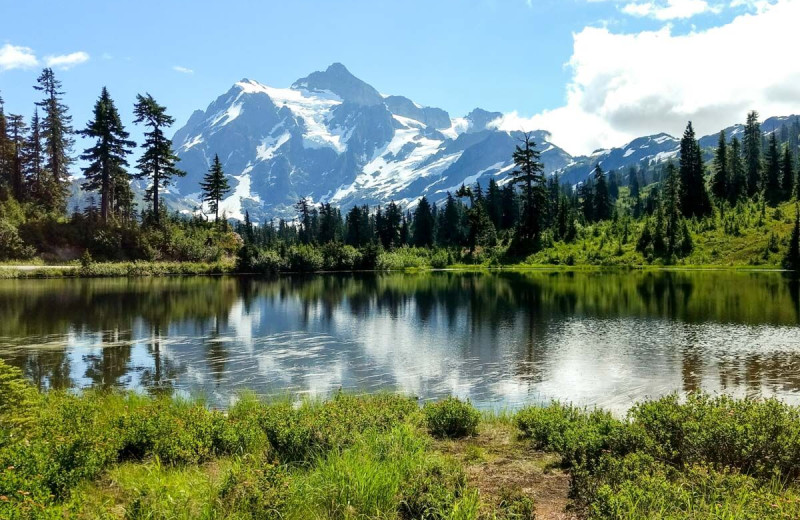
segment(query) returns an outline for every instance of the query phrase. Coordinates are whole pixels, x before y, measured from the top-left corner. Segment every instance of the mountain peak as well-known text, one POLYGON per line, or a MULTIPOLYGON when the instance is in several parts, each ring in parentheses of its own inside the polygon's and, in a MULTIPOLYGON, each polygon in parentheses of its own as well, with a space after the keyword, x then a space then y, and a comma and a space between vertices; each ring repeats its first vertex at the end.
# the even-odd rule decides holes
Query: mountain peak
POLYGON ((297 80, 292 86, 293 89, 304 89, 312 91, 329 91, 340 97, 343 101, 363 105, 378 105, 383 103, 383 97, 370 85, 356 77, 341 63, 335 62, 324 71, 314 72, 308 76, 297 80))

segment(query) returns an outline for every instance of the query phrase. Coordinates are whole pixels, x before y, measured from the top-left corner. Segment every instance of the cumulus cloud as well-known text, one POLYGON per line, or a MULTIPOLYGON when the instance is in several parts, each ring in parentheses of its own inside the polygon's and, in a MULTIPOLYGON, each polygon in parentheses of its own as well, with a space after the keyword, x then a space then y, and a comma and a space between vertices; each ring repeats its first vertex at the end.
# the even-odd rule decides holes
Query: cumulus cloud
POLYGON ((585 28, 574 36, 573 54, 568 64, 572 71, 564 106, 525 119, 512 112, 494 123, 503 130, 546 129, 552 133, 553 141, 572 153, 588 153, 597 148, 621 145, 634 137, 665 131, 679 136, 688 120, 692 120, 697 131, 702 135, 743 120, 748 110, 755 109, 765 115, 785 115, 800 112, 800 62, 787 57, 787 52, 795 47, 796 20, 800 20, 800 0, 780 0, 756 13, 742 14, 726 25, 683 35, 674 35, 670 28, 631 34, 615 34, 604 28, 585 28))
POLYGON ((0 71, 10 70, 20 68, 27 68, 36 66, 39 63, 33 50, 27 47, 11 45, 7 43, 0 48, 0 71))
POLYGON ((79 51, 68 54, 62 55, 54 55, 46 56, 44 59, 47 66, 63 70, 67 70, 77 65, 84 63, 89 60, 90 57, 88 53, 82 51, 79 51))
POLYGON ((194 70, 186 67, 175 65, 177 66, 173 66, 173 70, 181 73, 188 74, 194 74, 194 70))
POLYGON ((702 13, 711 12, 720 12, 723 6, 719 5, 711 6, 706 0, 650 0, 648 1, 636 1, 628 3, 622 7, 622 12, 631 15, 645 17, 651 17, 660 20, 686 19, 702 13))

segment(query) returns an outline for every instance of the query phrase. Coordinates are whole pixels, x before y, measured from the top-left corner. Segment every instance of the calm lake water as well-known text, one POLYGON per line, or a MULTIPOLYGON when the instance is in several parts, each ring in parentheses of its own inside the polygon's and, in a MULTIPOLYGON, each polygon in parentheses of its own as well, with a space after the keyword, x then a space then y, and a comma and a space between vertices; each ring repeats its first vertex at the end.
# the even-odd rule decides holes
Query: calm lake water
POLYGON ((42 388, 122 387, 146 391, 170 390, 189 395, 205 395, 214 405, 225 406, 244 388, 266 395, 326 395, 340 388, 356 391, 397 390, 429 399, 455 394, 486 408, 512 408, 555 398, 622 411, 641 398, 700 389, 743 395, 775 395, 798 404, 800 397, 800 285, 778 273, 706 272, 563 273, 541 272, 484 274, 470 273, 321 275, 270 279, 196 277, 182 278, 0 281, 0 358, 22 369, 28 378, 42 388))

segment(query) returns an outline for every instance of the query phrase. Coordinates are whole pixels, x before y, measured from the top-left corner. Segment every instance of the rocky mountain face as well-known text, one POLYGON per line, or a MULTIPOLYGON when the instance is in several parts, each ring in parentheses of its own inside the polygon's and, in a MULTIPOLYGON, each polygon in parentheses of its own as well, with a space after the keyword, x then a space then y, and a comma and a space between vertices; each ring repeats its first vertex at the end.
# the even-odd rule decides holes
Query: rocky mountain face
MULTIPOLYGON (((521 135, 498 130, 493 124, 502 114, 477 108, 464 117, 453 118, 443 109, 422 106, 400 95, 384 95, 352 74, 339 63, 299 79, 288 88, 275 88, 247 79, 240 80, 205 109, 196 111, 172 139, 187 176, 178 180, 168 197, 174 207, 190 210, 199 206, 199 182, 217 153, 234 189, 220 206, 228 217, 241 219, 247 210, 255 221, 294 214, 293 205, 300 197, 308 197, 315 203, 330 202, 345 208, 358 204, 381 205, 393 200, 412 207, 423 194, 433 201, 440 201, 463 184, 481 183, 485 187, 492 177, 503 185, 512 166, 511 155, 521 135)), ((533 133, 547 174, 558 174, 563 182, 575 184, 585 179, 597 162, 607 171, 676 157, 680 140, 663 133, 636 139, 624 147, 598 151, 589 156, 573 157, 550 141, 550 135, 544 130, 533 133)), ((704 138, 715 142, 715 135, 704 138)))
MULTIPOLYGON (((453 118, 443 109, 421 106, 404 96, 385 96, 353 75, 341 64, 332 64, 327 70, 299 79, 290 88, 273 88, 245 78, 209 105, 205 111, 195 111, 185 126, 176 132, 173 142, 187 176, 178 180, 172 195, 173 200, 196 201, 199 182, 217 153, 231 179, 233 191, 221 206, 230 218, 241 218, 246 209, 255 220, 294 213, 292 206, 301 196, 346 207, 356 204, 382 204, 394 200, 410 206, 424 194, 435 201, 445 198, 448 191, 455 191, 462 183, 487 185, 491 176, 502 182, 511 167, 511 155, 520 135, 495 130, 491 125, 502 114, 476 109, 463 118, 453 118)), ((534 133, 549 174, 568 165, 573 161, 569 154, 548 141, 549 135, 543 131, 534 133)))

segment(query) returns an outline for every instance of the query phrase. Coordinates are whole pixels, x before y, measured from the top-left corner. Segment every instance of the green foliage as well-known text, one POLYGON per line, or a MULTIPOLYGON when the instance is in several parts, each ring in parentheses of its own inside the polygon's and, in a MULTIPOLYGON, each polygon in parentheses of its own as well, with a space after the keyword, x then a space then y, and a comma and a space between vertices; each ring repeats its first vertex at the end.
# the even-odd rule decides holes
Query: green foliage
POLYGON ((592 465, 602 453, 610 448, 612 437, 622 427, 622 423, 605 411, 597 410, 589 411, 558 403, 554 403, 546 407, 529 407, 522 410, 515 416, 515 423, 522 433, 523 437, 530 438, 537 449, 557 452, 562 455, 564 464, 568 466, 592 465))
POLYGON ((386 431, 418 410, 416 403, 411 399, 385 394, 361 398, 338 392, 331 400, 323 402, 306 401, 301 406, 296 408, 287 403, 273 406, 265 410, 260 419, 260 424, 277 456, 284 462, 307 462, 337 446, 346 446, 354 439, 356 434, 369 430, 386 431))
POLYGON ((441 401, 426 404, 423 410, 428 430, 433 437, 444 438, 458 438, 475 435, 480 418, 480 413, 468 402, 464 402, 455 397, 450 397, 441 401))
POLYGON ((393 518, 399 514, 403 518, 447 519, 453 512, 456 505, 465 492, 466 482, 463 472, 456 466, 439 456, 431 455, 428 450, 428 441, 407 425, 391 429, 387 433, 370 432, 344 451, 333 451, 319 461, 297 496, 302 498, 302 504, 297 508, 304 517, 339 519, 362 518, 393 518))
POLYGON ((294 272, 313 272, 320 271, 324 265, 324 258, 321 252, 315 246, 304 244, 300 244, 289 247, 287 254, 287 260, 288 270, 294 272))
POLYGON ((273 464, 260 457, 247 455, 240 459, 226 475, 219 490, 219 500, 224 511, 237 514, 236 518, 258 520, 279 520, 285 517, 288 502, 291 496, 291 477, 285 467, 273 464))
POLYGON ((28 259, 34 256, 36 252, 34 248, 26 244, 19 235, 18 229, 5 219, 0 219, 0 261, 16 259, 28 259))
POLYGON ((726 396, 712 397, 702 394, 690 394, 683 403, 674 395, 639 404, 630 410, 626 421, 619 421, 604 412, 582 410, 557 404, 542 408, 527 408, 518 413, 515 420, 523 435, 532 439, 535 448, 557 451, 573 473, 572 496, 588 509, 590 518, 744 518, 783 518, 782 513, 797 511, 795 481, 800 475, 800 410, 775 400, 734 399, 726 396))

